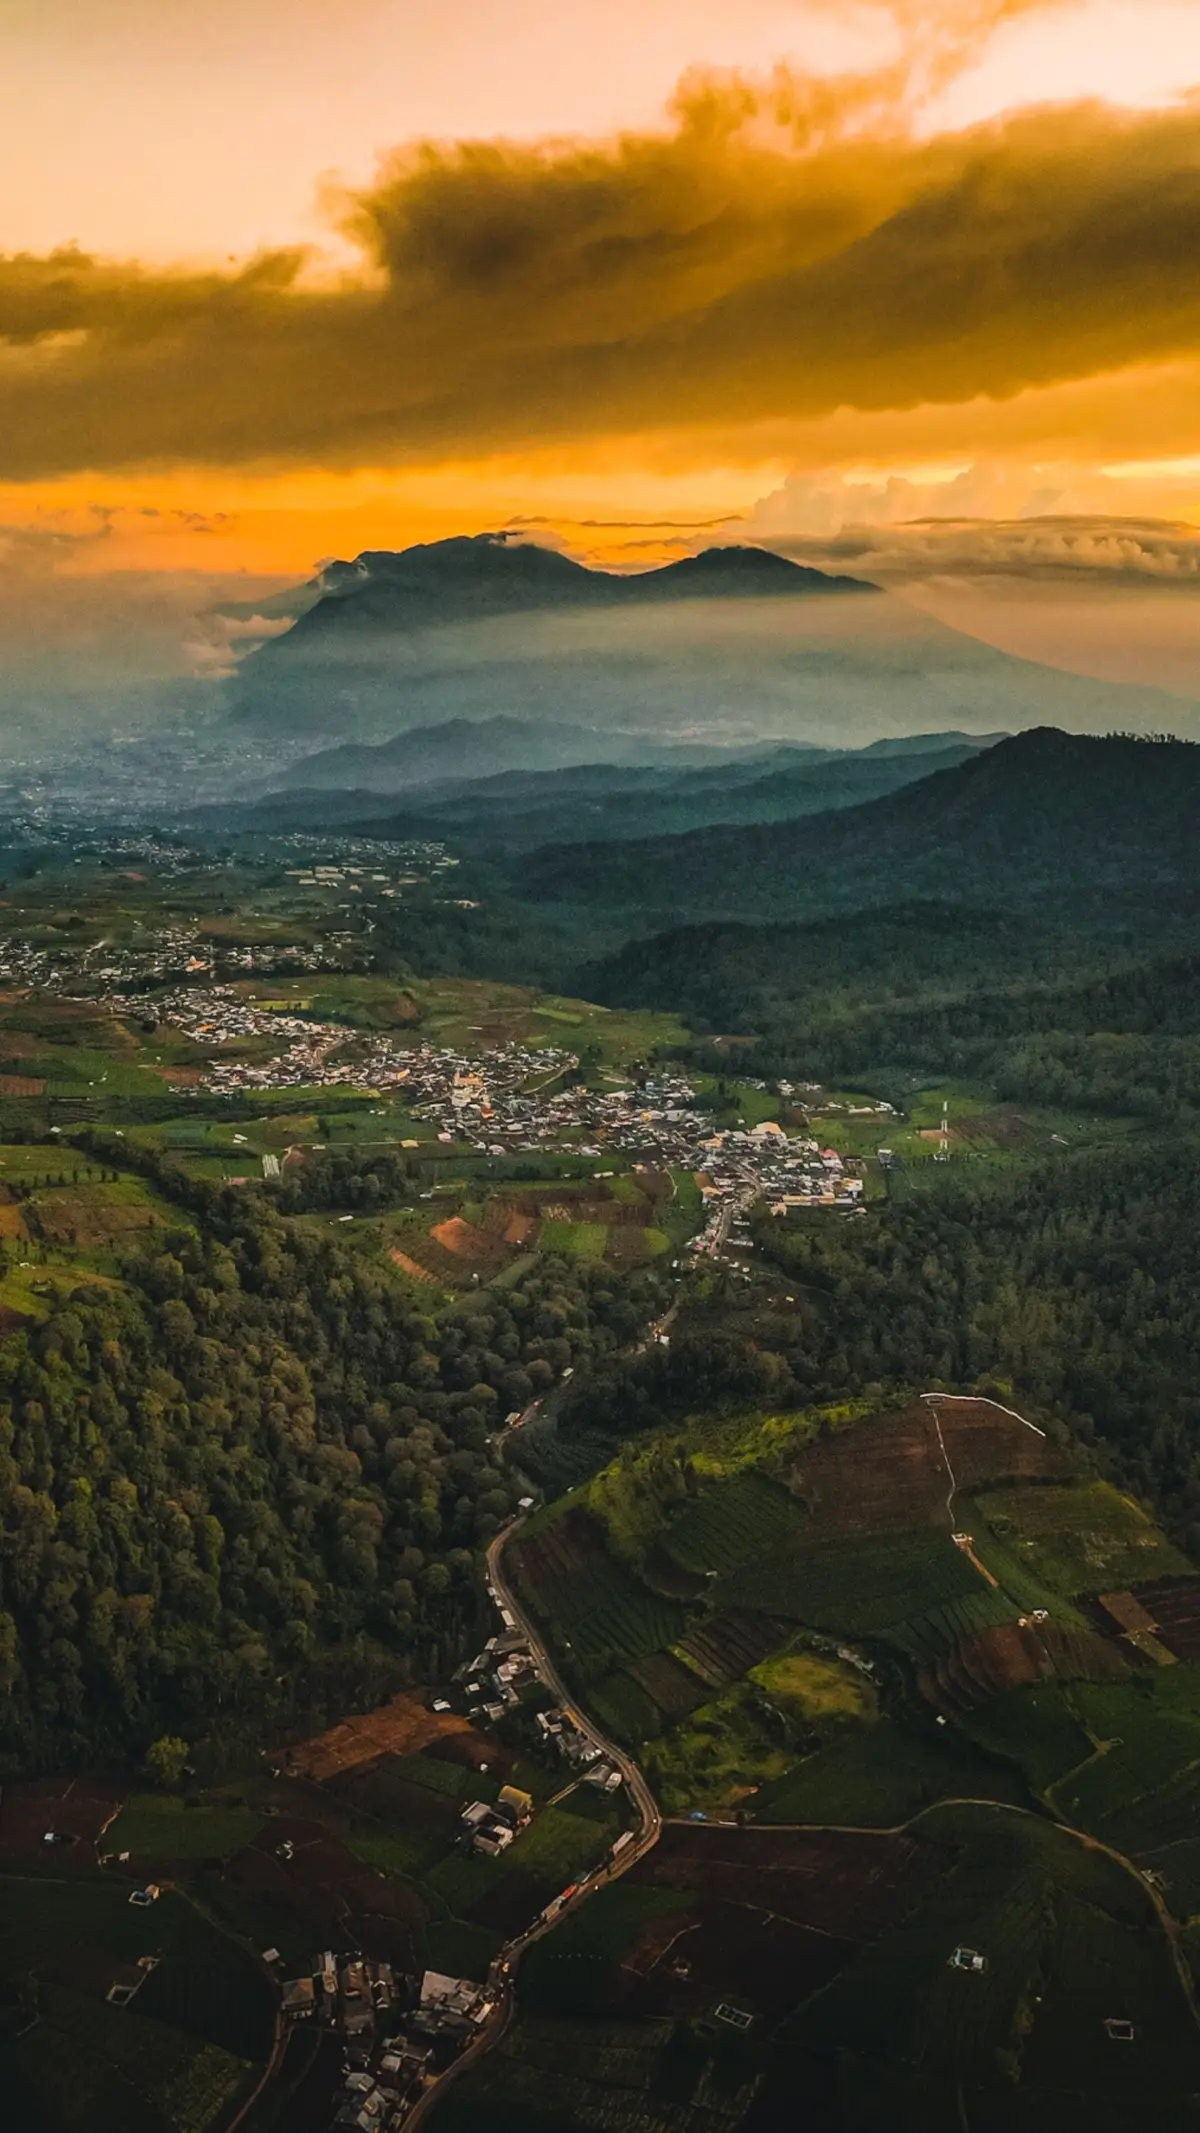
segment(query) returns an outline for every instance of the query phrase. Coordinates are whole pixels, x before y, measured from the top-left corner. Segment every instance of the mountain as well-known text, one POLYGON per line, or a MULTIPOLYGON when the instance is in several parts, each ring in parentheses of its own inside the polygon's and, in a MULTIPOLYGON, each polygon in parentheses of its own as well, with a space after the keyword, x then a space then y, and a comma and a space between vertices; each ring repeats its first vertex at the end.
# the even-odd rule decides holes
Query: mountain
POLYGON ((1162 692, 1095 681, 1019 660, 954 630, 862 580, 830 577, 758 548, 719 548, 636 576, 593 570, 547 548, 487 535, 362 556, 323 572, 316 604, 244 660, 230 686, 228 711, 235 728, 268 738, 344 743, 390 741, 403 731, 451 722, 505 719, 688 742, 802 742, 825 747, 855 747, 931 729, 986 735, 1043 723, 1081 729, 1164 730, 1188 716, 1187 707, 1162 692))
POLYGON ((472 783, 509 771, 546 772, 577 766, 661 764, 667 772, 710 764, 719 771, 736 762, 760 762, 772 752, 767 743, 748 750, 663 744, 633 732, 533 721, 502 715, 476 721, 462 718, 404 731, 379 744, 348 743, 310 753, 290 765, 279 777, 278 790, 359 789, 365 793, 403 792, 427 786, 472 783))
POLYGON ((1082 737, 1044 728, 1023 733, 867 804, 796 821, 755 826, 709 828, 674 838, 541 849, 513 871, 515 893, 531 902, 637 915, 643 928, 663 912, 713 918, 816 915, 917 899, 1032 905, 1066 894, 1151 899, 1200 886, 1200 750, 1187 742, 1082 737))
POLYGON ((435 835, 467 845, 511 852, 547 844, 671 835, 712 825, 785 821, 850 806, 896 790, 936 768, 951 768, 977 751, 975 742, 931 754, 874 756, 856 752, 814 757, 781 749, 759 765, 671 773, 657 768, 629 769, 588 765, 540 774, 513 771, 474 783, 414 796, 412 811, 371 823, 374 834, 435 835))
POLYGON ((272 792, 358 789, 364 800, 363 814, 377 811, 371 803, 382 793, 406 794, 424 787, 450 787, 463 796, 502 774, 576 774, 577 790, 588 781, 603 789, 632 790, 639 782, 672 784, 682 771, 707 772, 711 780, 722 784, 804 764, 810 767, 833 759, 848 763, 852 753, 859 761, 966 754, 1007 736, 1000 734, 975 737, 958 732, 914 735, 878 741, 859 751, 834 750, 801 743, 723 748, 657 744, 644 735, 499 717, 476 721, 461 719, 399 733, 381 744, 348 743, 302 756, 281 773, 272 792))
MULTIPOLYGON (((375 836, 448 838, 468 850, 512 853, 552 843, 668 835, 715 824, 781 821, 852 805, 896 790, 938 768, 950 768, 989 744, 966 738, 946 747, 835 752, 791 747, 726 752, 725 761, 693 767, 687 750, 659 750, 656 763, 581 762, 550 770, 508 769, 475 779, 432 780, 438 764, 462 750, 460 722, 401 738, 380 748, 353 747, 327 752, 311 766, 343 769, 363 782, 347 789, 302 783, 307 765, 296 765, 297 790, 270 793, 245 806, 193 810, 188 820, 257 830, 338 825, 368 830, 375 836), (407 779, 404 792, 389 792, 390 776, 407 779)), ((491 741, 494 728, 519 722, 490 721, 475 730, 491 741)))

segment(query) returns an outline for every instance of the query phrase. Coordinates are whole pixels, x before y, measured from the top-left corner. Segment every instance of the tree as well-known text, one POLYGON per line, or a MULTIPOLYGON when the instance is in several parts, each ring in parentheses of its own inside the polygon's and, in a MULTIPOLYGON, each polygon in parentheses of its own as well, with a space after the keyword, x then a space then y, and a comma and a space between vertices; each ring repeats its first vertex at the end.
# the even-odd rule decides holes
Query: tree
POLYGON ((181 1781, 188 1754, 188 1743, 177 1736, 165 1735, 159 1737, 150 1745, 145 1758, 147 1772, 164 1788, 176 1787, 181 1781))

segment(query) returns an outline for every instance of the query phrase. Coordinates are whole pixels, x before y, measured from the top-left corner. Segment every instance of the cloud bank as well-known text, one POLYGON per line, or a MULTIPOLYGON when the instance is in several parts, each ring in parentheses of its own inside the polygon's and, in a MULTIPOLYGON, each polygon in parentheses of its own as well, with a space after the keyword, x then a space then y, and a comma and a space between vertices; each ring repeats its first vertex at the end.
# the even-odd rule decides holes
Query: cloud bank
POLYGON ((895 8, 909 36, 901 59, 878 74, 830 82, 779 71, 767 84, 700 75, 684 81, 664 129, 600 142, 418 144, 385 159, 374 187, 338 206, 363 258, 359 275, 322 286, 299 251, 266 254, 229 273, 154 270, 69 250, 0 260, 0 478, 26 481, 75 471, 168 465, 417 464, 605 438, 687 438, 863 412, 1002 401, 1147 365, 1200 358, 1200 283, 1188 268, 1200 242, 1200 102, 1134 114, 1095 104, 1023 111, 964 132, 921 138, 914 109, 1022 0, 939 9, 895 8))

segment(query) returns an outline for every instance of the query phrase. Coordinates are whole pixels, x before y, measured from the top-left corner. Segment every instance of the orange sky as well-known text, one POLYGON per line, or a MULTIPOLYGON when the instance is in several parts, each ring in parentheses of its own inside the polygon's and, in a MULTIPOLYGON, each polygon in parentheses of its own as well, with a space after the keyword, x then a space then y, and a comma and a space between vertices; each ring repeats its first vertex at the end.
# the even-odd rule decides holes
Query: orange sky
MULTIPOLYGON (((589 557, 634 567, 728 528, 804 547, 869 527, 877 568, 936 601, 941 579, 984 583, 996 524, 1069 519, 1079 536, 1027 547, 1031 581, 1189 583, 1200 561, 1200 304, 1192 290, 1200 210, 1200 5, 1172 0, 634 0, 356 0, 352 18, 318 0, 0 0, 0 544, 55 580, 119 573, 303 576, 320 557, 519 521, 589 557), (1169 537, 1097 542, 1095 523, 1160 520, 1169 537), (912 529, 953 519, 953 540, 912 529)), ((1009 540, 1003 568, 1010 583, 1025 551, 1009 540)))

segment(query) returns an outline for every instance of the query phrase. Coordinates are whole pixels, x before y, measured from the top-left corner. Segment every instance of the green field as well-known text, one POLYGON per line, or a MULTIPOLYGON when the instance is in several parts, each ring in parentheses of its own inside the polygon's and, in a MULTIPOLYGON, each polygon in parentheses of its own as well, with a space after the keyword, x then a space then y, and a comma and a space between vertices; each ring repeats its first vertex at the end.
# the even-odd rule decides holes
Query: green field
MULTIPOLYGON (((802 2011, 794 2027, 797 2039, 846 2050, 905 2072, 916 2095, 1010 2079, 1079 2099, 1116 2091, 1135 2098, 1150 2083, 1164 2099, 1200 2091, 1200 2040, 1172 1966, 1169 1945, 1142 1886, 1113 1862, 1037 1820, 957 1807, 936 1810, 922 1822, 923 1835, 958 1852, 952 1871, 929 1890, 908 1922, 860 1955, 802 2011), (948 1957, 957 1944, 979 1950, 988 1962, 985 1975, 973 1976, 950 1969, 948 1957), (1102 2023, 1112 2014, 1134 2022, 1135 2045, 1122 2051, 1108 2042, 1102 2023)), ((1085 2114, 1064 2123, 1092 2123, 1085 2114)))
POLYGON ((777 1782, 765 1787, 753 1802, 755 1821, 874 1828, 896 1828, 938 1800, 964 1796, 1020 1803, 1027 1795, 1020 1779, 992 1762, 956 1734, 883 1717, 876 1725, 852 1729, 797 1764, 777 1782))
POLYGON ((905 1620, 980 1589, 979 1575, 962 1552, 953 1546, 947 1534, 920 1533, 798 1545, 788 1542, 743 1565, 714 1587, 715 1603, 757 1609, 849 1637, 880 1635, 905 1620))
POLYGON ((1041 1590, 1067 1596, 1119 1589, 1171 1574, 1188 1574, 1192 1568, 1186 1557, 1168 1543, 1140 1507, 1109 1484, 1098 1480, 1082 1485, 997 1490, 979 1494, 973 1502, 987 1529, 977 1536, 977 1551, 990 1567, 1001 1569, 989 1553, 988 1532, 1027 1570, 1041 1590))
POLYGON ((701 2037, 665 2020, 636 2022, 536 2020, 523 2021, 467 2078, 452 2085, 436 2117, 440 2133, 562 2133, 732 2133, 743 2122, 760 2078, 758 2069, 717 2038, 701 2037))
POLYGON ((0 2046, 0 2065, 14 2125, 44 2127, 48 2133, 204 2133, 223 2122, 238 2097, 250 2088, 271 2041, 272 2000, 260 1968, 178 1897, 164 1895, 149 1913, 129 1907, 128 1886, 92 1880, 64 1882, 39 1875, 0 1880, 0 1973, 17 2011, 26 2001, 37 2022, 0 2046), (137 1994, 129 2006, 114 2006, 105 1997, 111 1984, 138 1980, 137 1994), (136 1966, 142 1955, 160 1958, 143 1979, 136 1966))
POLYGON ((643 1749, 642 1762, 665 1813, 680 1814, 696 1809, 751 1803, 762 1789, 784 1779, 807 1747, 810 1754, 820 1736, 834 1736, 845 1727, 872 1722, 877 1708, 874 1690, 853 1668, 810 1654, 791 1654, 764 1661, 724 1696, 697 1709, 643 1749))
POLYGON ((966 1714, 958 1723, 968 1736, 993 1755, 1009 1759, 1025 1773, 1034 1792, 1040 1794, 1086 1760, 1094 1749, 1076 1708, 1074 1685, 1046 1682, 1018 1688, 966 1714))
POLYGON ((229 1855, 250 1843, 262 1825, 263 1815, 243 1804, 214 1802, 190 1807, 178 1796, 167 1794, 131 1795, 105 1836, 105 1849, 114 1854, 125 1850, 151 1861, 192 1860, 229 1855))
POLYGON ((1098 1750, 1091 1761, 1055 1786, 1051 1798, 1064 1817, 1095 1830, 1128 1849, 1141 1849, 1162 1832, 1157 1795, 1200 1763, 1200 1667, 1188 1665, 1163 1670, 1129 1685, 1075 1684, 1071 1697, 1098 1750))
POLYGON ((801 1535, 808 1520, 803 1505, 782 1487, 760 1473, 750 1471, 707 1490, 670 1522, 662 1535, 663 1547, 681 1568, 703 1577, 711 1572, 728 1573, 773 1547, 801 1535))
POLYGON ((609 1234, 607 1225, 585 1221, 549 1220, 543 1223, 539 1239, 539 1249, 544 1253, 578 1260, 596 1262, 604 1258, 609 1234))

